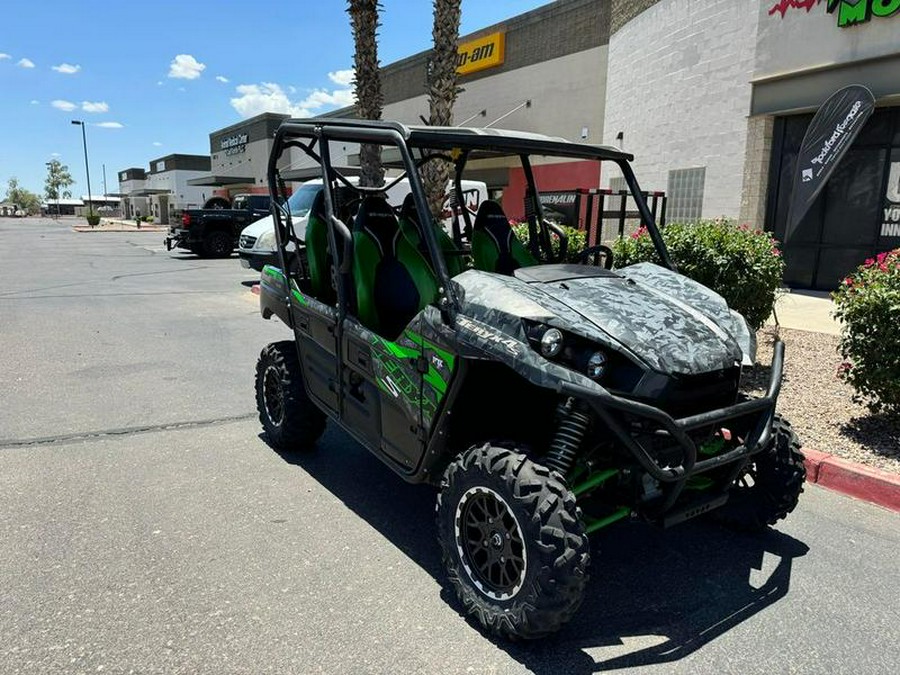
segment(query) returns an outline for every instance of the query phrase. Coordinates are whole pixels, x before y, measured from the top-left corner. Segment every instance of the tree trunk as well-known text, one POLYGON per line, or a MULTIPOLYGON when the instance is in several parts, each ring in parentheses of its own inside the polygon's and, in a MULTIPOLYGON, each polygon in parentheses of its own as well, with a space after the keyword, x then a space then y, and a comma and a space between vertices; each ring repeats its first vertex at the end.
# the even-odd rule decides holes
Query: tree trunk
MULTIPOLYGON (((355 78, 354 83, 358 114, 362 119, 381 120, 383 97, 377 49, 377 36, 379 4, 377 0, 349 0, 347 10, 350 16, 355 46, 354 64, 355 68, 355 78)), ((381 162, 381 147, 377 145, 361 144, 360 149, 361 179, 359 185, 376 187, 383 184, 384 171, 381 162)))
MULTIPOLYGON (((433 126, 451 126, 453 122, 453 107, 458 94, 457 79, 457 44, 460 22, 460 0, 434 0, 433 49, 428 68, 428 85, 430 112, 429 124, 433 126)), ((428 163, 423 168, 424 185, 430 209, 435 218, 439 218, 443 203, 447 183, 451 175, 451 164, 437 160, 428 163)))

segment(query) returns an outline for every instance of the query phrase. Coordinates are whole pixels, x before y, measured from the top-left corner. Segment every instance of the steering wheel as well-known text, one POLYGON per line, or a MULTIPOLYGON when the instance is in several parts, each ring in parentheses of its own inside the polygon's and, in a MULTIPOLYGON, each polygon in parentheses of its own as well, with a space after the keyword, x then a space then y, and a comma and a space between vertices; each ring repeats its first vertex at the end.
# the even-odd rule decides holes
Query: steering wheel
POLYGON ((612 249, 604 245, 596 245, 586 248, 572 257, 571 262, 577 264, 583 264, 597 266, 601 266, 608 270, 613 268, 614 256, 612 249), (602 266, 601 263, 601 256, 602 258, 602 266))

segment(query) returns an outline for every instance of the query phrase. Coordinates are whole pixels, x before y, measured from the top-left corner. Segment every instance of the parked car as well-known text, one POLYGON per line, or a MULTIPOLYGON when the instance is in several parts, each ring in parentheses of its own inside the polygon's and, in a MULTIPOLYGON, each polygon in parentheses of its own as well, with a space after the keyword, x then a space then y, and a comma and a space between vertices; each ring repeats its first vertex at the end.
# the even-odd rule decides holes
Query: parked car
POLYGON ((181 222, 170 226, 169 236, 165 240, 167 250, 177 247, 185 249, 204 257, 227 257, 237 246, 240 233, 247 225, 264 217, 270 213, 270 199, 268 195, 252 194, 240 194, 235 197, 229 210, 219 208, 186 210, 182 213, 181 222))
MULTIPOLYGON (((267 264, 278 264, 278 259, 273 221, 271 215, 247 226, 240 234, 238 251, 242 267, 260 271, 267 264)), ((294 228, 300 241, 305 236, 306 222, 313 201, 322 189, 322 179, 313 179, 300 186, 287 201, 294 224, 294 228)), ((465 180, 462 185, 466 208, 473 213, 478 209, 479 204, 487 198, 487 187, 484 182, 465 180)), ((403 179, 387 191, 387 201, 394 209, 399 209, 403 201, 410 192, 409 180, 403 179)), ((452 213, 449 203, 445 203, 443 221, 448 231, 452 213)), ((358 178, 350 176, 346 178, 353 186, 358 185, 358 178)), ((346 186, 341 189, 343 194, 351 191, 346 186)))

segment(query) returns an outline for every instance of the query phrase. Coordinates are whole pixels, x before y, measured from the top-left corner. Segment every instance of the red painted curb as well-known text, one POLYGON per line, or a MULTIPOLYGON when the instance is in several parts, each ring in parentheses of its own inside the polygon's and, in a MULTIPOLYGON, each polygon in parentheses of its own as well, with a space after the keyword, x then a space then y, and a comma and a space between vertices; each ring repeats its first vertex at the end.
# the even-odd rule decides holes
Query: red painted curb
POLYGON ((802 451, 806 459, 805 464, 807 471, 807 482, 813 483, 817 483, 820 467, 822 462, 832 455, 812 449, 803 448, 802 451))
POLYGON ((900 512, 900 475, 871 468, 825 453, 810 449, 803 450, 806 457, 807 481, 895 511, 900 512))

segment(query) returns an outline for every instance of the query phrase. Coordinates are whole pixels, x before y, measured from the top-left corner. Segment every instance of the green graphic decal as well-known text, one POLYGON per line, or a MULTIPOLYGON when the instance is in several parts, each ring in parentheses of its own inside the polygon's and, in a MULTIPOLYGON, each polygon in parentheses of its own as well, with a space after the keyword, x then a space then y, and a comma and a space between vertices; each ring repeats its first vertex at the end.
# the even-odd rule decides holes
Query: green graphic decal
POLYGON ((377 385, 385 392, 397 398, 402 397, 407 407, 417 409, 421 406, 422 424, 429 427, 446 393, 455 363, 455 356, 447 350, 432 343, 411 330, 407 330, 396 342, 372 335, 373 356, 377 385), (420 359, 424 359, 427 369, 424 373, 420 372, 420 359), (420 382, 424 382, 425 387, 420 387, 420 382))
MULTIPOLYGON (((267 265, 263 269, 263 275, 264 275, 276 280, 283 285, 285 277, 282 271, 278 268, 267 265)), ((291 283, 291 293, 293 298, 300 304, 304 306, 308 306, 310 301, 301 293, 297 287, 296 282, 292 280, 291 283)), ((262 283, 266 283, 264 279, 262 283)))

